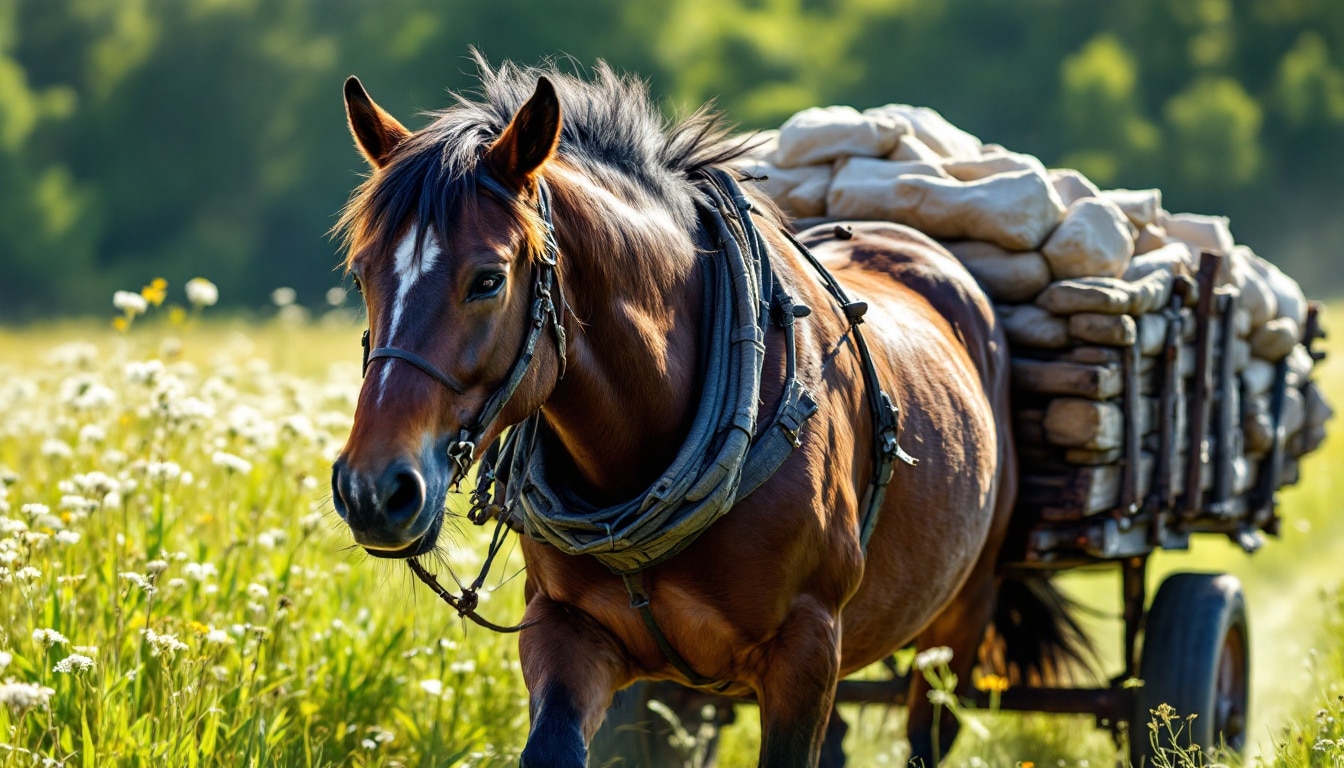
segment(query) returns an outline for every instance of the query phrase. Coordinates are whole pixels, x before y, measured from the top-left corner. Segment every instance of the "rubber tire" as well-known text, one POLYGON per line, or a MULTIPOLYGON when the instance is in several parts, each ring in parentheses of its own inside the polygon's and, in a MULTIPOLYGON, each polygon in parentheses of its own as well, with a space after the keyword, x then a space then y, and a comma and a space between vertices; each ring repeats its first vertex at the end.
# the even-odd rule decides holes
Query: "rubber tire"
MULTIPOLYGON (((1154 765, 1150 711, 1165 703, 1175 709, 1183 729, 1176 742, 1181 746, 1200 745, 1206 753, 1224 744, 1238 754, 1244 749, 1249 687, 1249 637, 1245 604, 1239 580, 1228 574, 1180 573, 1168 577, 1160 587, 1146 618, 1140 668, 1141 687, 1135 691, 1133 714, 1130 723, 1130 757, 1133 768, 1154 765), (1223 698, 1226 733, 1218 725, 1220 670, 1225 684, 1232 683, 1234 693, 1223 698), (1197 715, 1193 721, 1184 719, 1191 714, 1197 715)), ((1165 749, 1174 746, 1165 729, 1158 729, 1158 745, 1165 749)))
MULTIPOLYGON (((687 759, 669 741, 672 729, 665 719, 647 707, 649 700, 657 699, 667 704, 683 723, 694 725, 700 722, 700 704, 696 700, 698 693, 671 683, 659 682, 640 682, 616 693, 601 726, 589 745, 589 767, 598 768, 684 768, 687 759)), ((717 734, 710 745, 706 768, 716 765, 717 734)))

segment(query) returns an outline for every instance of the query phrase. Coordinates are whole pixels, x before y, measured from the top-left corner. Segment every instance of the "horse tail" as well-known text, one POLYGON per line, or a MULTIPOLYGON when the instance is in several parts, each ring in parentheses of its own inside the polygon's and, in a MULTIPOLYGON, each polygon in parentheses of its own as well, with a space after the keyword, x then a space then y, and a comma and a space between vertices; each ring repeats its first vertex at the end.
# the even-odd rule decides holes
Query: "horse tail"
POLYGON ((991 636, 991 655, 996 656, 1009 679, 1016 683, 1055 685, 1070 681, 1079 671, 1084 677, 1094 676, 1095 648, 1075 618, 1077 606, 1046 577, 1033 577, 1024 579, 1005 579, 1000 587, 991 636))

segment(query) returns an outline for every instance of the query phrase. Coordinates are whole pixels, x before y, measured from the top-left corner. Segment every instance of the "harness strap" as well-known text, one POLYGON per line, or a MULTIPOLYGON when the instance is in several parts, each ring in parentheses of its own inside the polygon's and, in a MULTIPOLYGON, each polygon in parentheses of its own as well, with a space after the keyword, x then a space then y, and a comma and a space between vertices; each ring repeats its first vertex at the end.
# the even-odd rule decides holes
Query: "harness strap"
POLYGON ((630 606, 638 611, 650 635, 670 663, 695 687, 710 687, 718 693, 725 690, 732 684, 726 681, 717 681, 700 675, 671 644, 660 628, 651 610, 651 599, 646 589, 643 571, 638 571, 619 574, 631 599, 630 606))
POLYGON ((868 307, 866 303, 852 301, 838 281, 803 243, 784 227, 779 230, 816 271, 827 289, 839 304, 849 324, 858 354, 865 383, 865 392, 873 422, 873 475, 865 492, 860 521, 860 541, 865 554, 883 503, 888 485, 894 473, 894 462, 899 460, 911 466, 917 465, 918 461, 903 450, 898 443, 899 410, 882 386, 861 326, 868 307))

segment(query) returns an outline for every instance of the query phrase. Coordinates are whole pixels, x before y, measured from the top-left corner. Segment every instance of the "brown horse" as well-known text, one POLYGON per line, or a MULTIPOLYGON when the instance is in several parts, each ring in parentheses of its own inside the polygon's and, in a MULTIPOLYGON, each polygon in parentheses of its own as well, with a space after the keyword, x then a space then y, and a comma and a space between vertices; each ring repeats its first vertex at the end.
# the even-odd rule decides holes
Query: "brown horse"
MULTIPOLYGON (((508 379, 533 322, 529 307, 548 243, 547 217, 554 221, 555 281, 566 293, 551 320, 568 340, 563 371, 560 347, 545 333, 515 391, 468 452, 540 410, 542 444, 551 478, 592 504, 612 504, 638 496, 672 461, 689 430, 698 401, 706 258, 691 176, 741 155, 717 118, 702 111, 670 126, 650 104, 644 84, 599 65, 591 81, 546 69, 491 68, 481 59, 481 100, 462 98, 419 132, 410 132, 373 102, 353 77, 345 91, 350 128, 374 172, 352 198, 342 220, 350 271, 364 293, 374 347, 407 351, 370 360, 348 443, 333 469, 334 502, 360 545, 379 557, 411 558, 436 548, 448 489, 465 467, 447 456, 508 379)), ((850 324, 784 232, 786 220, 752 184, 747 186, 777 281, 814 312, 797 323, 797 375, 820 406, 778 472, 680 553, 645 573, 656 621, 672 648, 697 672, 760 704, 762 766, 812 766, 818 763, 838 679, 909 645, 951 647, 954 670, 966 681, 996 609, 996 556, 1008 528, 1017 476, 1009 425, 1009 365, 1003 332, 985 295, 948 251, 916 231, 887 223, 855 223, 847 240, 817 228, 800 236, 851 294, 870 304, 865 327, 883 387, 900 403, 900 438, 919 466, 898 466, 866 553, 859 542, 861 496, 873 471, 871 418, 850 324)), ((519 651, 533 718, 522 765, 581 766, 614 692, 642 678, 685 681, 634 609, 622 581, 592 557, 571 555, 524 536, 527 604, 519 651)), ((913 757, 932 763, 933 708, 917 674, 908 700, 913 757)), ((771 413, 785 381, 785 336, 772 326, 766 337, 761 411, 771 413)), ((1026 656, 1048 659, 1057 631, 1043 625, 1026 656)), ((941 730, 944 755, 956 723, 941 730)))

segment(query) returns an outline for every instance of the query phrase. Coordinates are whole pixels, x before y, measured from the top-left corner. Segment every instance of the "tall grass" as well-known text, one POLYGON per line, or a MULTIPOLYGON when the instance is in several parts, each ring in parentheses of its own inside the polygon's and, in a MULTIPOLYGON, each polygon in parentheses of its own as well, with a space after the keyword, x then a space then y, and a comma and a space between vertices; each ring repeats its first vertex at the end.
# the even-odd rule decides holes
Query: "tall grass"
MULTIPOLYGON (((144 326, 122 335, 75 324, 0 332, 0 765, 346 766, 513 765, 527 731, 526 695, 517 666, 516 641, 463 624, 398 565, 369 559, 355 549, 329 505, 329 465, 349 427, 359 383, 359 328, 351 323, 268 323, 144 326)), ((1344 518, 1335 507, 1344 459, 1344 442, 1333 440, 1305 466, 1305 484, 1283 494, 1284 537, 1250 559, 1230 545, 1212 541, 1157 559, 1154 579, 1173 569, 1218 569, 1238 573, 1248 592, 1254 660, 1254 728, 1267 765, 1343 766, 1344 605, 1320 594, 1343 579, 1344 518)), ((969 713, 985 730, 967 729, 948 761, 957 766, 1100 766, 1120 754, 1090 718, 969 713)), ((900 765, 904 759, 903 713, 879 707, 849 708, 851 765, 900 765)), ((495 571, 482 611, 510 622, 522 611, 517 552, 495 571)), ((720 766, 754 766, 759 735, 753 708, 741 707, 737 723, 723 732, 720 766)), ((480 533, 458 518, 438 570, 466 574, 485 548, 480 533)), ((1118 613, 1118 588, 1111 577, 1080 572, 1065 579, 1070 593, 1105 612, 1118 613)), ((1322 376, 1335 403, 1344 403, 1343 361, 1333 361, 1322 376)), ((1093 623, 1098 638, 1118 647, 1118 620, 1093 623)))

